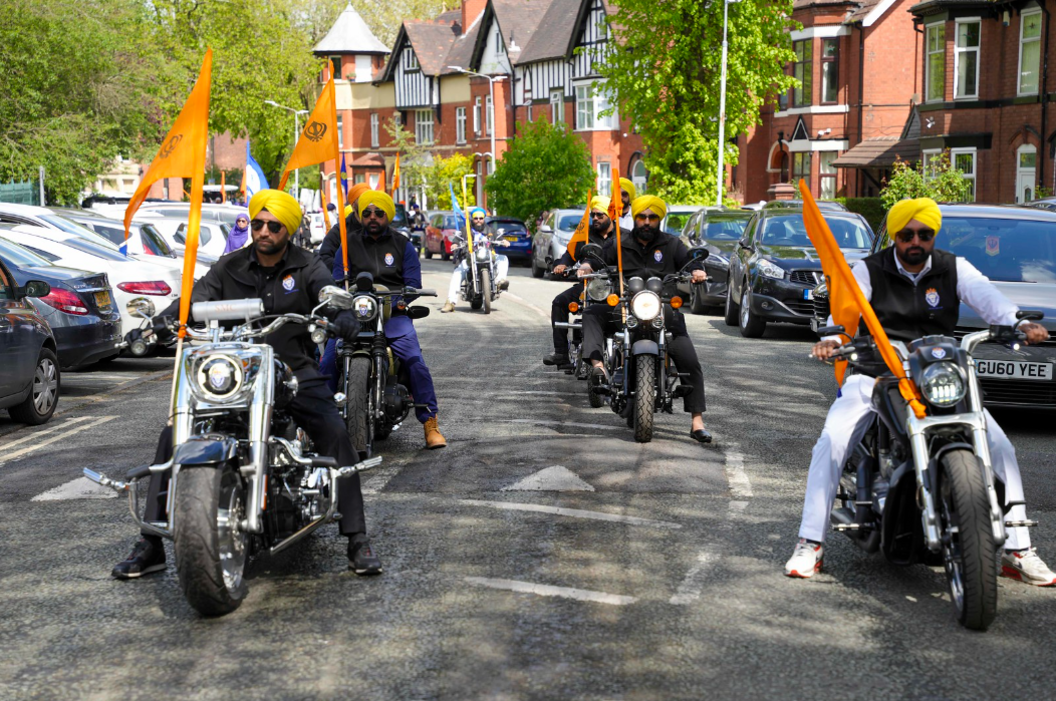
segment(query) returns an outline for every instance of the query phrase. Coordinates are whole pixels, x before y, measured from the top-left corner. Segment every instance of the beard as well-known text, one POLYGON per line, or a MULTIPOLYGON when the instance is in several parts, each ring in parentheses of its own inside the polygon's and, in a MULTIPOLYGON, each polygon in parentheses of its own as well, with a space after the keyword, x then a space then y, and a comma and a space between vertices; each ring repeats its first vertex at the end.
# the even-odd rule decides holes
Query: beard
POLYGON ((254 241, 254 245, 257 251, 263 254, 268 255, 282 253, 288 244, 290 237, 288 234, 279 239, 267 239, 261 238, 254 241))
POLYGON ((912 246, 903 252, 899 252, 899 257, 904 264, 911 265, 918 265, 923 263, 927 260, 929 253, 919 246, 912 246))
POLYGON ((383 224, 378 219, 372 218, 362 225, 365 231, 372 236, 377 236, 384 232, 387 227, 387 224, 383 224))
POLYGON ((612 221, 607 218, 601 222, 592 219, 589 226, 589 231, 591 234, 602 235, 608 230, 612 221))
POLYGON ((653 243, 660 231, 649 226, 636 226, 632 231, 632 235, 636 238, 647 244, 653 243))

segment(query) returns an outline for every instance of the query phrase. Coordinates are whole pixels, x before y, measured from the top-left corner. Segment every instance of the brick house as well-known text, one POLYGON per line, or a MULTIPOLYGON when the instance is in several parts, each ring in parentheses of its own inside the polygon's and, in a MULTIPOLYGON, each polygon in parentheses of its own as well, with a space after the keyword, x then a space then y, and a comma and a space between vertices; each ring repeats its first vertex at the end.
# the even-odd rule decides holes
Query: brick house
POLYGON ((796 58, 787 71, 801 81, 801 85, 780 96, 777 104, 763 107, 760 124, 735 140, 740 152, 739 166, 731 169, 729 191, 748 203, 790 194, 776 185, 806 179, 815 197, 829 199, 839 196, 875 196, 897 155, 905 159, 918 160, 919 146, 913 145, 913 107, 922 85, 917 35, 909 9, 914 0, 796 0, 792 18, 802 25, 791 37, 796 58))

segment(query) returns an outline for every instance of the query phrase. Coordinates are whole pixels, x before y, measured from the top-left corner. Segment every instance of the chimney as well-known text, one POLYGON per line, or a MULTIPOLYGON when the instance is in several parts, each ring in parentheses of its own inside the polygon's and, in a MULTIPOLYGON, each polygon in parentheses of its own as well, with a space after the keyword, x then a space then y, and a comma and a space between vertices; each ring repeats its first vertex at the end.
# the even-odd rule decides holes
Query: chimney
POLYGON ((473 22, 484 9, 488 0, 462 0, 461 11, 461 26, 463 35, 467 31, 473 22))

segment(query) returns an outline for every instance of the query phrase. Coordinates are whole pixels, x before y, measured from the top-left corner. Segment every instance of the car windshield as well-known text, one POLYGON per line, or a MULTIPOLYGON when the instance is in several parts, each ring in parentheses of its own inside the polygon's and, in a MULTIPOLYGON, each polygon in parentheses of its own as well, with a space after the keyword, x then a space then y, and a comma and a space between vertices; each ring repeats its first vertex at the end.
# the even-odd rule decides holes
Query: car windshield
POLYGON ((556 229, 565 232, 574 232, 582 218, 582 213, 575 213, 573 214, 559 214, 556 218, 556 229))
POLYGON ((117 250, 117 246, 105 237, 79 223, 59 215, 49 213, 40 216, 41 218, 56 227, 65 232, 82 238, 99 246, 117 250))
POLYGON ((93 241, 79 238, 70 238, 61 243, 74 249, 91 255, 104 260, 126 262, 131 259, 107 247, 97 244, 93 241))
POLYGON ((525 226, 519 222, 507 221, 492 221, 489 225, 497 234, 510 234, 525 233, 527 230, 525 226))
POLYGON ((681 234, 687 222, 693 214, 693 212, 674 212, 667 215, 664 224, 664 228, 667 233, 677 236, 681 234))
POLYGON ((398 228, 408 226, 408 221, 405 210, 397 209, 393 220, 390 222, 391 226, 398 228))
POLYGON ((33 267, 48 267, 54 264, 48 260, 18 244, 0 238, 0 256, 8 263, 20 268, 33 267))
POLYGON ((723 217, 711 216, 705 220, 701 232, 702 238, 711 241, 722 241, 737 240, 742 236, 749 217, 723 217))
POLYGON ((148 224, 142 224, 140 227, 140 233, 142 242, 145 249, 155 255, 173 258, 176 257, 171 248, 157 230, 152 226, 148 224))
POLYGON ((445 217, 444 221, 443 228, 448 229, 453 229, 457 230, 460 229, 458 218, 453 215, 445 217))
MULTIPOLYGON (((758 242, 763 245, 814 248, 807 234, 804 222, 801 214, 765 218, 762 235, 758 238, 758 242)), ((871 244, 871 237, 864 224, 856 219, 830 216, 826 220, 833 235, 841 249, 867 249, 871 244)))
POLYGON ((944 217, 938 240, 941 248, 965 258, 992 281, 1046 283, 1056 282, 1056 224, 1046 221, 965 217, 944 217))

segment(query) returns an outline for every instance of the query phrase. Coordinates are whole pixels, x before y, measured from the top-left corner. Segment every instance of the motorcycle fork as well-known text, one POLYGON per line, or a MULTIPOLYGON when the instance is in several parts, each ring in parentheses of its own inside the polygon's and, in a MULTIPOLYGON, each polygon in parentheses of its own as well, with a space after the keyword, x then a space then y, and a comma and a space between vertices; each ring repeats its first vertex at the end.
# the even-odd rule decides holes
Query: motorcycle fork
POLYGON ((383 401, 384 389, 387 383, 389 366, 388 345, 383 333, 379 333, 375 337, 372 350, 373 364, 373 386, 371 390, 374 394, 374 422, 384 416, 384 405, 383 401))

